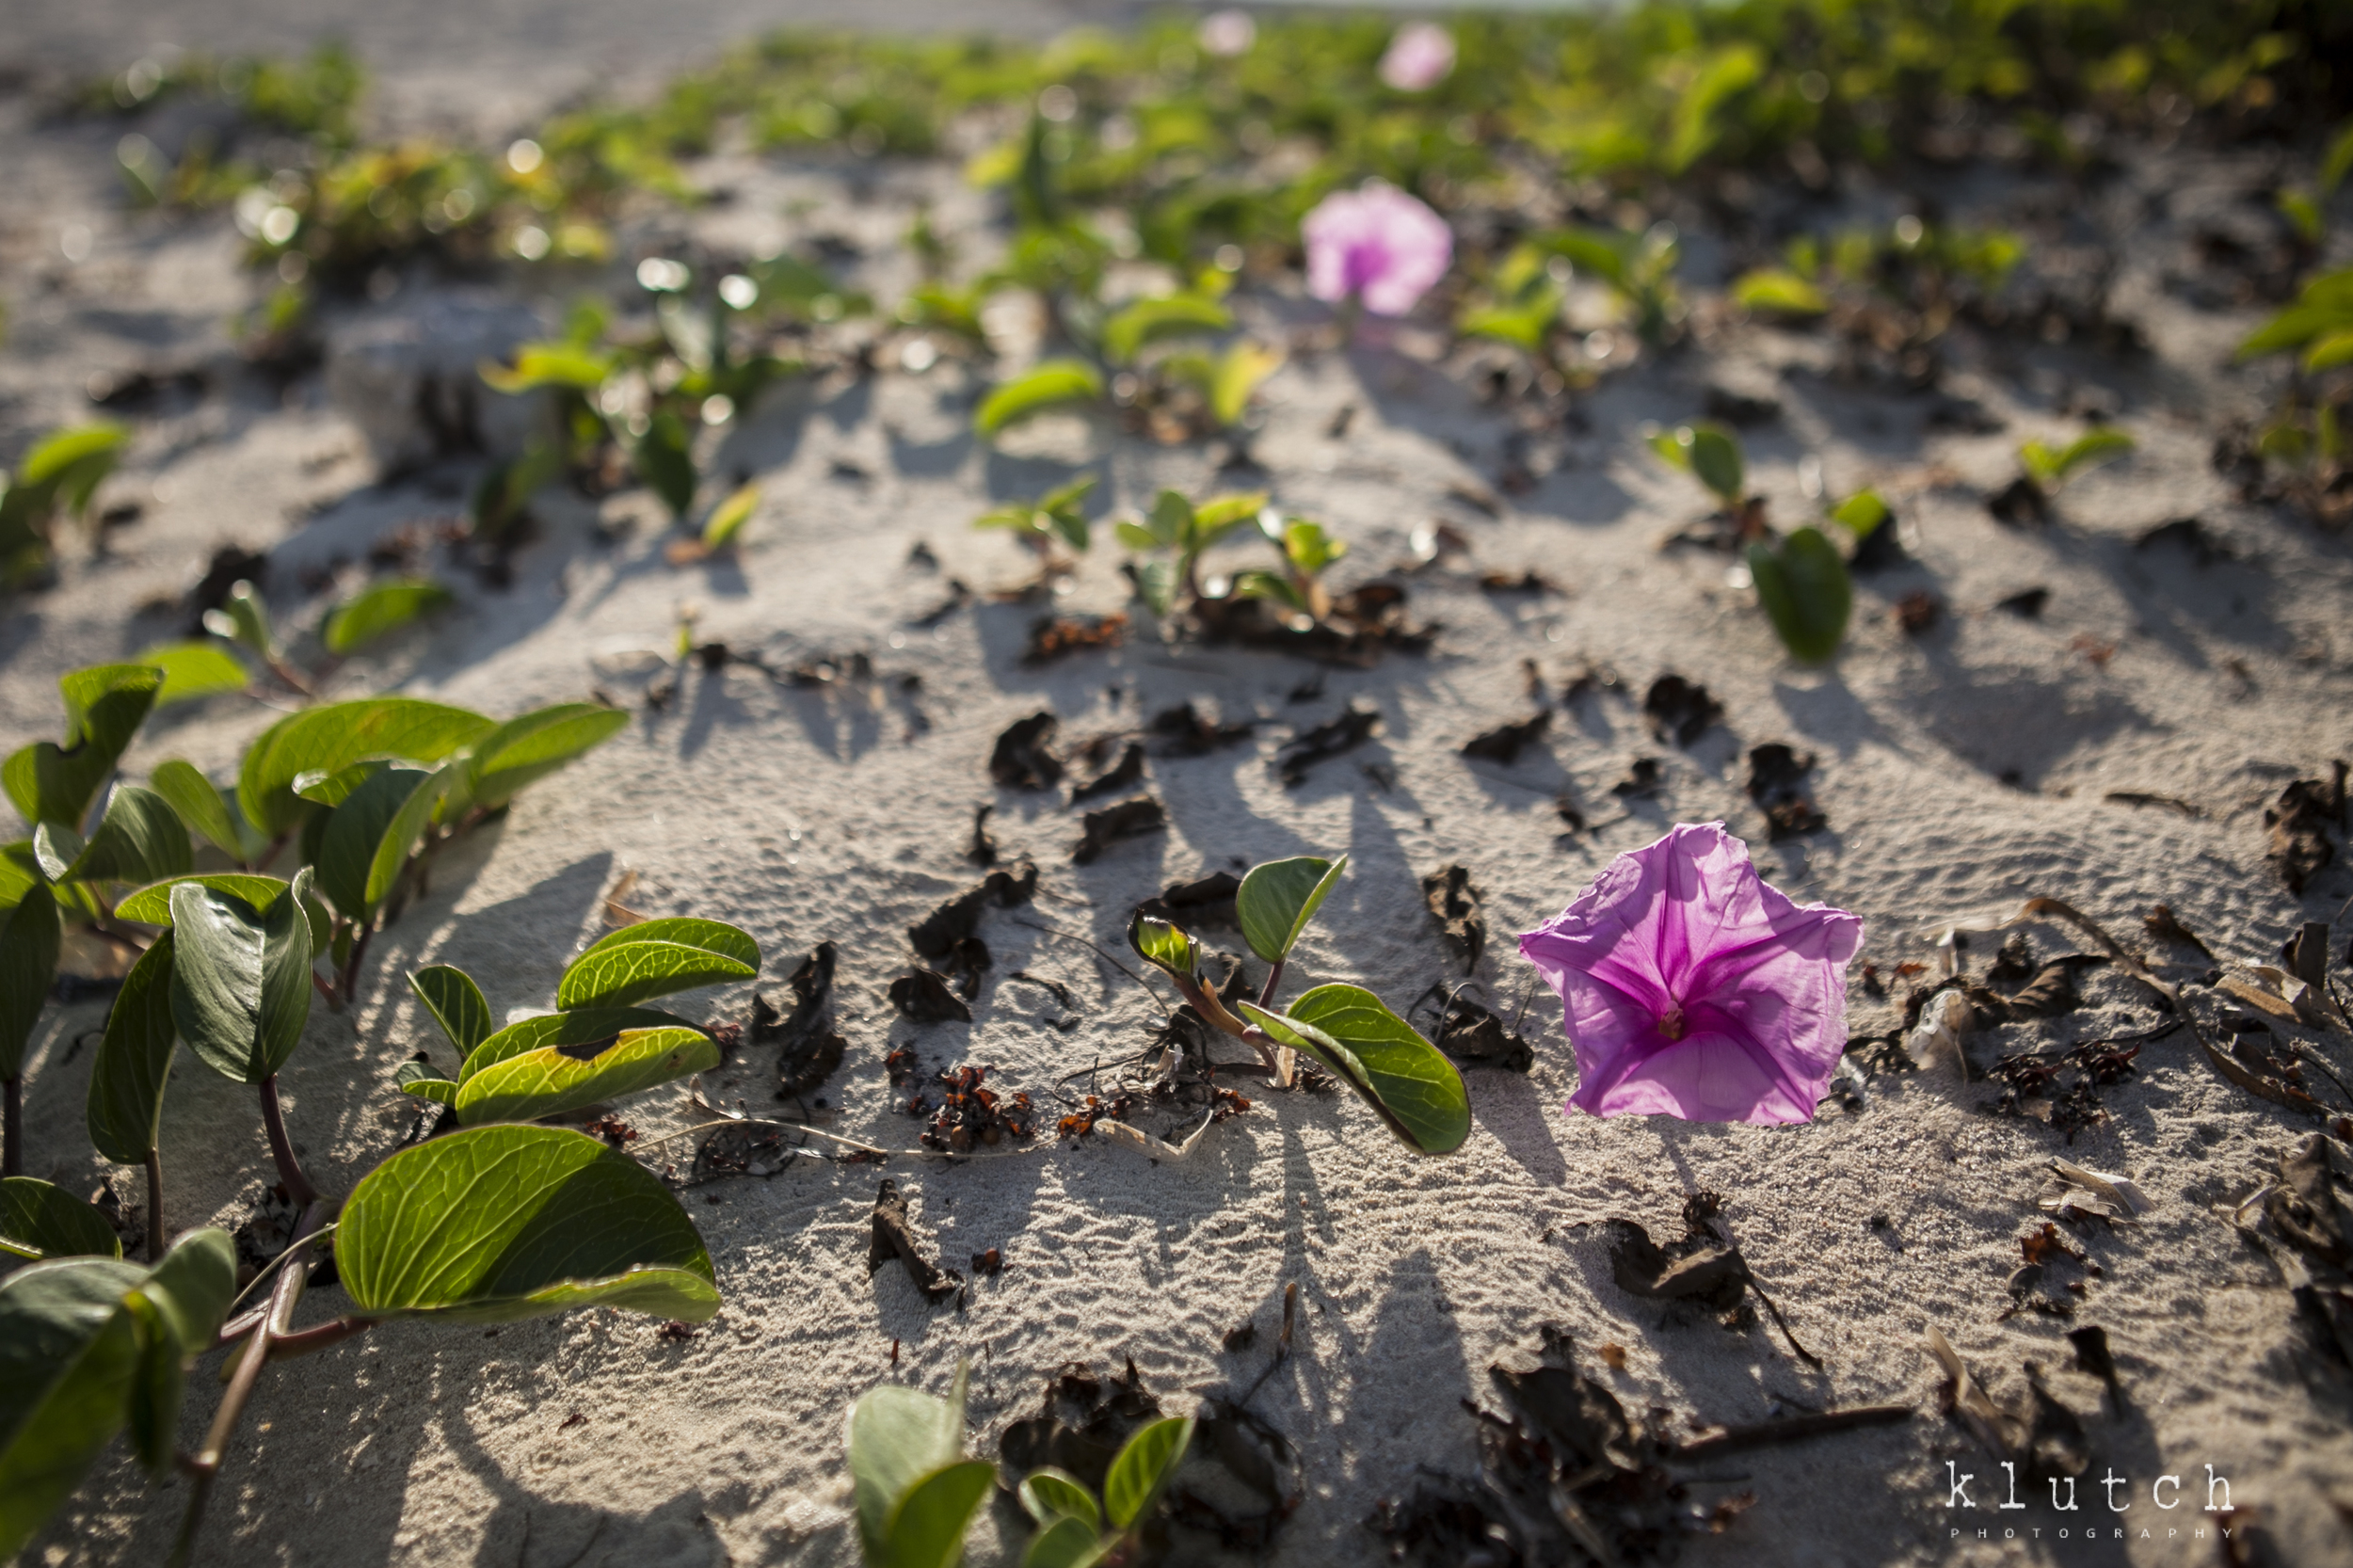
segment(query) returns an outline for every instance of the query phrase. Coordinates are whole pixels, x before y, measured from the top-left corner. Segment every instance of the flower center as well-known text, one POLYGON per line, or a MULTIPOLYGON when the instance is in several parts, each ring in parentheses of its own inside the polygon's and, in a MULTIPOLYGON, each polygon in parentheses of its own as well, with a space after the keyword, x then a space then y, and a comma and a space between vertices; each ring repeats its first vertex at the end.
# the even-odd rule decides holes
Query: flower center
POLYGON ((1670 1041, 1681 1040, 1686 1032, 1686 1022, 1683 1010, 1679 1002, 1671 1002, 1658 1020, 1659 1031, 1670 1041))

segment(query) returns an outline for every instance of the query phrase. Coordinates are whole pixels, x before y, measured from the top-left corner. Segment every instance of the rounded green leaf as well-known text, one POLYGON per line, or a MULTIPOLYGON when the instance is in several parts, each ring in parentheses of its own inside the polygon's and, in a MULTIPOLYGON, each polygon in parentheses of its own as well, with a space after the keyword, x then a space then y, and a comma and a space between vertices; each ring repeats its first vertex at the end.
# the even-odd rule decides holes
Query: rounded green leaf
POLYGON ((43 741, 24 747, 0 763, 0 786, 27 823, 50 823, 69 828, 79 828, 98 790, 113 773, 122 754, 154 703, 165 679, 162 670, 143 665, 115 664, 71 672, 59 681, 69 717, 64 745, 43 741))
POLYGON ((321 638, 328 651, 341 657, 374 640, 406 627, 426 614, 454 602, 455 596, 444 586, 428 579, 401 579, 375 584, 332 608, 322 624, 321 638))
POLYGON ((141 1164, 155 1148, 165 1090, 178 1036, 170 1002, 175 935, 168 929, 159 935, 130 970, 117 994, 93 1066, 87 1102, 88 1127, 93 1144, 104 1159, 126 1164, 141 1164))
POLYGON ((253 1083, 275 1075, 299 1044, 311 1001, 312 930, 300 902, 310 875, 307 869, 296 877, 294 897, 279 898, 264 912, 233 895, 213 891, 195 879, 174 885, 169 895, 176 952, 170 985, 171 1010, 180 1035, 206 1064, 235 1081, 253 1083))
POLYGON ((1090 1534, 1099 1528, 1100 1511, 1094 1494, 1076 1476, 1056 1467, 1045 1467, 1032 1472, 1020 1485, 1018 1496, 1023 1508, 1041 1526, 1048 1525, 1058 1518, 1068 1516, 1083 1521, 1090 1534))
POLYGON ((1113 1528, 1124 1531, 1139 1522, 1190 1446, 1195 1426, 1193 1417, 1166 1417, 1152 1422, 1134 1432, 1115 1456, 1107 1474, 1104 1488, 1104 1505, 1113 1528))
POLYGON ((296 776, 292 784, 293 792, 304 800, 331 808, 341 806, 363 785, 394 764, 384 759, 371 759, 333 772, 312 770, 296 776))
POLYGON ((995 1467, 985 1460, 969 1460, 944 1467, 919 1479, 893 1509, 888 1526, 888 1546, 882 1561, 889 1568, 955 1568, 964 1556, 964 1538, 972 1517, 995 1482, 995 1467))
POLYGON ((1445 1154, 1458 1148, 1468 1136, 1470 1121, 1466 1091, 1453 1064, 1369 991, 1350 984, 1328 984, 1309 990, 1280 1016, 1242 1001, 1241 1011, 1278 1044, 1306 1053, 1340 1078, 1378 1113, 1401 1140, 1423 1154, 1445 1154))
POLYGON ((463 778, 464 762, 453 760, 415 784, 383 831, 368 865, 363 892, 365 907, 371 917, 380 907, 432 824, 439 819, 451 793, 463 778))
POLYGON ((161 1477, 170 1468, 176 1449, 178 1418, 187 1368, 196 1357, 212 1349, 238 1288, 234 1240, 224 1231, 209 1227, 184 1235, 124 1299, 139 1328, 140 1368, 127 1400, 128 1423, 135 1450, 152 1474, 161 1477))
POLYGON ((1131 923, 1129 934, 1131 945, 1140 955, 1175 976, 1190 979, 1196 973, 1200 959, 1200 944, 1188 933, 1167 921, 1138 915, 1131 923))
MULTIPOLYGON (((409 1096, 447 1106, 453 1109, 456 1106, 460 1086, 456 1081, 430 1077, 421 1069, 415 1076, 401 1077, 397 1081, 400 1091, 409 1096)), ((406 1064, 405 1068, 416 1064, 406 1064)))
POLYGON ((715 1043, 705 1033, 686 1027, 622 1031, 613 1041, 581 1048, 551 1047, 512 1056, 467 1076, 454 1101, 461 1121, 469 1125, 537 1119, 591 1105, 716 1067, 721 1058, 715 1043))
POLYGON ((675 518, 682 519, 692 507, 697 483, 688 430, 677 415, 665 410, 655 413, 646 433, 635 441, 631 453, 632 465, 640 479, 664 502, 675 518))
POLYGON ((542 1014, 521 1018, 490 1034, 465 1058, 459 1073, 460 1082, 502 1061, 542 1048, 568 1048, 579 1053, 612 1040, 627 1029, 690 1027, 675 1016, 653 1009, 613 1007, 542 1014))
POLYGON ((761 494, 760 486, 753 481, 740 487, 718 504, 706 520, 701 536, 701 543, 707 551, 717 552, 731 544, 756 511, 761 494))
POLYGON ((11 1560, 53 1512, 72 1493, 125 1420, 127 1400, 140 1368, 140 1329, 122 1299, 145 1272, 136 1266, 113 1259, 67 1258, 27 1266, 0 1281, 0 1560, 11 1560))
POLYGON ((720 1305, 709 1256, 689 1217, 660 1178, 632 1159, 588 1135, 561 1128, 505 1125, 461 1130, 394 1153, 360 1182, 342 1212, 335 1248, 341 1280, 362 1317, 433 1316, 475 1322, 502 1322, 596 1304, 693 1321, 707 1320, 720 1305))
POLYGON ((154 790, 120 783, 110 792, 100 823, 65 874, 67 880, 145 884, 189 872, 194 859, 188 830, 169 802, 154 790))
POLYGON ((1744 467, 1740 451, 1735 440, 1721 428, 1708 424, 1693 427, 1689 446, 1690 468, 1694 474, 1728 505, 1738 502, 1744 485, 1744 467))
POLYGON ((190 762, 174 759, 159 763, 151 774, 150 786, 169 804, 185 826, 236 860, 247 863, 254 862, 267 846, 237 815, 232 800, 190 762))
POLYGON ((1284 960, 1347 867, 1345 855, 1336 861, 1307 856, 1258 864, 1246 873, 1237 894, 1238 919, 1246 940, 1257 956, 1272 963, 1284 960))
POLYGON ((1205 296, 1191 293, 1137 300, 1114 312, 1103 324, 1101 338, 1104 352, 1115 364, 1130 362, 1145 344, 1173 336, 1223 332, 1233 325, 1232 314, 1221 303, 1205 296))
POLYGON ((383 766, 360 780, 328 815, 315 861, 319 889, 344 918, 363 923, 373 917, 378 900, 370 894, 377 856, 412 798, 436 775, 409 766, 383 766))
POLYGON ((557 1006, 563 1012, 591 1007, 617 1007, 686 989, 757 976, 760 955, 756 940, 737 927, 706 920, 677 918, 644 921, 614 932, 586 950, 568 967, 559 984, 557 1006))
POLYGON ((238 794, 247 821, 266 836, 282 836, 298 824, 309 808, 291 788, 297 776, 313 772, 332 774, 367 759, 400 759, 415 762, 435 763, 482 740, 497 728, 495 722, 480 713, 415 698, 378 697, 312 708, 277 723, 248 749, 241 771, 238 794))
POLYGON ((120 1257, 120 1237, 97 1208, 45 1181, 21 1176, 0 1179, 0 1254, 33 1259, 73 1256, 120 1257))
POLYGON ((1021 1558, 1021 1568, 1082 1568, 1099 1559, 1119 1538, 1100 1536, 1096 1526, 1081 1518, 1064 1514, 1046 1523, 1031 1539, 1021 1558))
POLYGON ((1819 315, 1829 309, 1829 301, 1813 282, 1785 268, 1765 268, 1746 273, 1733 282, 1730 293, 1735 301, 1746 309, 1766 313, 1791 316, 1819 315))
POLYGON ((993 438, 1010 426, 1056 406, 1100 397, 1104 390, 1100 373, 1083 361, 1066 359, 1044 361, 1025 374, 992 390, 975 410, 975 428, 984 438, 993 438))
POLYGON ((478 986, 466 972, 452 966, 435 965, 409 974, 409 985, 458 1052, 461 1062, 496 1031, 488 1002, 478 986))
POLYGON ((13 906, 0 913, 0 1080, 20 1078, 24 1052, 44 1005, 61 951, 62 928, 55 898, 46 886, 37 884, 27 888, 13 906))
POLYGON ((1747 558, 1761 604, 1780 639, 1796 658, 1814 663, 1827 661, 1837 651, 1852 609, 1851 581, 1845 560, 1818 529, 1808 526, 1794 531, 1777 550, 1762 542, 1749 546, 1747 558))
POLYGON ((522 789, 605 742, 628 727, 630 715, 623 710, 584 703, 556 705, 529 712, 503 724, 473 746, 467 792, 472 805, 490 810, 505 804, 522 789))
POLYGON ((948 1398, 942 1399, 900 1384, 882 1384, 869 1390, 854 1405, 847 1420, 847 1448, 861 1539, 869 1564, 884 1560, 891 1516, 901 1500, 921 1478, 962 1460, 968 1367, 960 1364, 948 1398))
POLYGON ((165 677, 154 705, 159 708, 227 693, 247 690, 249 676, 242 663, 220 641, 199 639, 158 645, 139 653, 135 663, 160 669, 165 677))
POLYGON ((1831 512, 1831 517, 1859 541, 1868 537, 1890 516, 1890 508, 1884 499, 1875 490, 1866 488, 1850 496, 1831 512))
POLYGON ((172 878, 127 895, 116 907, 117 919, 141 924, 169 927, 173 923, 170 901, 175 888, 188 884, 237 901, 265 914, 289 886, 283 879, 248 873, 202 873, 172 878))

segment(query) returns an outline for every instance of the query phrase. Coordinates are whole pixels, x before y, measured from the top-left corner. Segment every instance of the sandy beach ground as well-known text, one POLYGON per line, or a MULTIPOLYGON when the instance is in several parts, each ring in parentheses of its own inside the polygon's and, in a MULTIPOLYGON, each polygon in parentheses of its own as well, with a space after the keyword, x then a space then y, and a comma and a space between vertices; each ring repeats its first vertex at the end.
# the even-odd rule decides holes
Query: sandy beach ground
MULTIPOLYGON (((2206 1466, 2255 1509, 2286 1562, 2352 1562, 2346 1376, 2316 1367, 2276 1270, 2229 1219, 2313 1123, 2226 1082, 2181 1032, 2153 1042, 2073 1141, 1943 1064, 1872 1080, 1865 1103, 1782 1129, 1563 1115, 1575 1076, 1559 1013, 1513 948, 1609 862, 1681 821, 1725 821, 1777 887, 1860 913, 1885 998, 1852 989, 1849 1032, 1884 1032, 1945 925, 2063 898, 2186 981, 2214 966, 2141 930, 2161 901, 2224 959, 2262 962, 2353 892, 2342 861, 2294 898, 2265 859, 2265 805, 2353 749, 2353 567, 2344 540, 2238 500, 2209 456, 2225 424, 2259 414, 2276 382, 2228 359, 2261 310, 2199 306, 2176 288, 2201 200, 2228 207, 2264 176, 2228 155, 2124 146, 2123 168, 2088 211, 2012 172, 1945 192, 1955 217, 2041 212, 2032 266, 2089 244, 2114 261, 2106 309, 2138 327, 2145 353, 1957 331, 1937 393, 1844 377, 1833 342, 1704 310, 1689 347, 1609 374, 1566 423, 1523 432, 1433 328, 1318 349, 1312 301, 1253 290, 1244 320, 1300 347, 1266 389, 1255 482, 1351 541, 1344 585, 1415 562, 1415 531, 1449 523, 1469 552, 1400 576, 1435 645, 1357 670, 1155 641, 1025 665, 1032 606, 986 601, 1027 568, 974 515, 1091 464, 1116 505, 1231 482, 1201 446, 1161 447, 1077 416, 1042 421, 993 451, 969 435, 975 379, 955 362, 783 385, 725 430, 712 466, 757 474, 764 496, 738 561, 673 568, 647 498, 554 496, 503 592, 456 573, 456 611, 334 675, 336 693, 395 689, 504 712, 604 691, 639 721, 441 860, 429 895, 378 939, 362 1006, 314 1017, 286 1081, 292 1128, 315 1170, 347 1182, 409 1128, 392 1074, 430 1034, 398 977, 428 960, 466 967, 500 1011, 541 1006, 626 875, 634 909, 734 920, 768 955, 759 984, 693 999, 699 1015, 738 1019, 820 940, 839 944, 848 1062, 828 1086, 834 1131, 899 1151, 884 1168, 812 1162, 688 1192, 728 1304, 694 1339, 603 1312, 486 1331, 392 1325, 265 1379, 215 1504, 202 1560, 296 1564, 851 1562, 856 1552, 840 1443, 849 1402, 884 1378, 939 1389, 968 1356, 978 1453, 1071 1361, 1136 1368, 1168 1407, 1248 1387, 1267 1367, 1286 1286, 1300 1289, 1297 1348, 1251 1405, 1298 1448, 1305 1496, 1268 1559, 1294 1565, 1383 1560, 1375 1505, 1479 1466, 1467 1399, 1496 1404, 1487 1368, 1562 1329, 1583 1368, 1677 1430, 1851 1403, 1915 1402, 1913 1421, 1727 1457, 1692 1497, 1756 1496, 1726 1530, 1682 1543, 1687 1564, 2217 1561, 2206 1466), (1055 1139, 963 1162, 920 1154, 882 1067, 900 1046, 1031 1093, 1147 1039, 1155 1000, 1077 938, 1120 952, 1128 911, 1171 882, 1284 855, 1348 853, 1352 866, 1295 967, 1406 1001, 1460 972, 1423 905, 1418 878, 1461 863, 1482 889, 1492 938, 1475 978, 1538 1048, 1531 1072, 1466 1069, 1476 1130, 1457 1157, 1413 1159, 1350 1097, 1266 1095, 1182 1162, 1055 1139), (1659 546, 1706 511, 1698 488, 1646 455, 1638 429, 1700 414, 1714 388, 1777 406, 1742 436, 1776 519, 1808 516, 1801 458, 1839 495, 1871 483, 1894 499, 1913 560, 1862 579, 1853 633, 1827 668, 1794 664, 1718 554, 1659 546), (1148 765, 1169 828, 1074 866, 1078 819, 1059 794, 995 791, 984 763, 1007 723, 1049 708, 1068 741, 1127 729, 1183 700, 1261 724, 1249 744, 1148 765), (2130 1508, 1997 1512, 1991 1457, 1934 1406, 1933 1325, 2001 1397, 2037 1363, 2130 1508), (904 928, 977 877, 962 853, 981 804, 1002 848, 1041 867, 1038 902, 985 919, 995 961, 968 1026, 897 1019, 882 993, 910 962, 904 928), (1631 1296, 1613 1282, 1603 1223, 1630 1217, 1664 1237, 1697 1190, 1723 1194, 1726 1223, 1820 1371, 1772 1331, 1631 1296), (2066 1317, 2004 1313, 2052 1155, 2133 1177, 2153 1204, 2139 1224, 2071 1233, 2099 1269, 2066 1317), (2024 439, 2068 439, 2108 413, 2139 449, 2065 488, 2048 527, 2009 528, 1987 514, 2024 439), (890 1175, 947 1262, 1000 1248, 1004 1271, 940 1307, 866 1258, 873 1188, 890 1175), (643 698, 685 605, 702 636, 789 664, 862 651, 875 679, 793 690, 747 669, 685 670, 661 710, 643 698), (1776 740, 1814 755, 1825 831, 1774 845, 1745 789, 1748 747, 1776 740), (1381 735, 1286 787, 1275 749, 1353 701, 1380 712, 1381 735), (1637 705, 1667 672, 1706 684, 1724 715, 1688 747, 1657 738, 1637 705), (1558 705, 1548 735, 1509 767, 1458 755, 1472 735, 1529 714, 1529 660, 1558 705), (2105 1326, 2126 1394, 2119 1412, 2063 1335, 2105 1326), (1479 573, 1528 568, 1558 593, 1486 592, 1479 573), (1974 1511, 1948 1507, 1947 1462, 1977 1474, 1974 1511), (1944 608, 1916 634, 1894 612, 1915 589, 1944 608), (1656 794, 1612 793, 1641 758, 1658 761, 1656 794), (930 626, 952 577, 984 598, 930 626), (2144 536, 2189 516, 2211 551, 2144 536), (2184 1478, 2178 1512, 2150 1496, 2164 1474, 2184 1478), (1593 826, 1564 833, 1564 789, 1593 826), (2041 587, 2039 616, 1996 607, 2041 587)), ((210 389, 147 413, 109 493, 142 511, 0 617, 0 747, 55 731, 57 677, 180 632, 180 600, 223 543, 266 552, 272 601, 299 622, 379 537, 462 506, 462 460, 390 477, 316 374, 279 391, 235 370, 227 320, 259 296, 228 219, 125 212, 109 170, 114 127, 48 119, 27 85, 0 95, 1 453, 85 412, 93 376, 193 365, 210 389)), ((660 70, 779 17, 720 5, 475 9, 456 49, 438 8, 355 8, 349 30, 387 86, 376 113, 499 134, 612 68, 660 70)), ((623 238, 739 249, 839 235, 878 297, 910 280, 895 242, 921 200, 966 256, 992 245, 989 206, 948 168, 721 155, 691 171, 733 200, 623 238)), ((207 1128, 252 1127, 244 1092, 192 1067, 174 1078, 164 1136, 177 1223, 237 1223, 259 1195, 262 1144, 218 1149, 207 1128)), ((103 1176, 80 1126, 99 998, 52 1006, 31 1052, 28 1172, 86 1191, 103 1176)), ((158 1560, 178 1515, 119 1451, 26 1554, 42 1564, 158 1560)), ((117 63, 161 25, 145 8, 31 1, 20 59, 117 63)), ((2112 967, 2085 972, 2081 1010, 1975 1037, 1973 1056, 2150 1028, 2149 995, 2112 967)), ((220 776, 274 712, 228 696, 152 722, 126 769, 182 756, 220 776)), ((329 24, 236 5, 175 10, 174 40, 291 45, 329 24)), ((1106 538, 1063 607, 1108 613, 1128 598, 1106 538)), ((952 21, 1047 33, 1080 11, 1000 0, 952 21)), ((1725 281, 1720 248, 1688 217, 1683 286, 1700 299, 1725 281)), ((774 1063, 747 1049, 712 1084, 723 1098, 772 1101, 774 1063)), ((690 1123, 675 1087, 624 1108, 648 1136, 690 1123)), ((438 286, 419 279, 329 325, 417 310, 438 286)), ((2084 950, 2078 933, 2026 927, 2038 959, 2084 950)), ((871 14, 893 26, 949 20, 928 3, 871 14)), ((1853 213, 1892 216, 1891 192, 1856 188, 1853 213)))

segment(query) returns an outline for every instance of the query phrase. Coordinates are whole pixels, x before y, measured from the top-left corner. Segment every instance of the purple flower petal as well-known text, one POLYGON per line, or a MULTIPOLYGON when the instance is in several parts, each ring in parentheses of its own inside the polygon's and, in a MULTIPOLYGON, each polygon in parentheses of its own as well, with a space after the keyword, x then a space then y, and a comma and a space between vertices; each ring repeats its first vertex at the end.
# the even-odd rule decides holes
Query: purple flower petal
POLYGON ((1450 33, 1442 27, 1425 21, 1407 24, 1395 35, 1377 70, 1384 83, 1400 91, 1421 91, 1436 85, 1453 71, 1456 60, 1456 47, 1450 33))
POLYGON ((1333 192, 1305 216, 1302 230, 1307 254, 1308 289, 1313 296, 1336 303, 1356 295, 1367 311, 1377 315, 1401 316, 1446 274, 1451 260, 1451 232, 1444 219, 1414 196, 1379 182, 1369 182, 1356 192, 1333 192))
POLYGON ((1521 952, 1560 993, 1580 1081, 1569 1104, 1598 1115, 1666 1113, 1691 1120, 1775 1123, 1809 1121, 1844 1049, 1845 967, 1861 943, 1861 919, 1823 904, 1797 905, 1756 875, 1744 844, 1717 824, 1684 824, 1643 849, 1620 856, 1555 920, 1521 937, 1521 952))

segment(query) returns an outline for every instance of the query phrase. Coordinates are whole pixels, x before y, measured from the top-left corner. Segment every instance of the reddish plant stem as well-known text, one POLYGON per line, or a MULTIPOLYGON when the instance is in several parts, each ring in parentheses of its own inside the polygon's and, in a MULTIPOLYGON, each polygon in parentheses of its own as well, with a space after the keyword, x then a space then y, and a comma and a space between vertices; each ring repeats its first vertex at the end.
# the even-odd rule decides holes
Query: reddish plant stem
POLYGON ((159 1150, 151 1147, 146 1159, 148 1199, 147 1246, 148 1260, 152 1265, 163 1258, 167 1236, 164 1221, 162 1176, 159 1150))
POLYGON ((1276 959, 1273 964, 1262 986, 1257 1004, 1262 1009, 1272 1011, 1278 984, 1285 968, 1285 959, 1276 959))
POLYGON ((275 1076, 262 1080, 259 1089, 263 1116, 274 1160, 290 1200, 306 1208, 317 1201, 317 1194, 302 1170, 285 1128, 275 1076))
POLYGON ((22 1087, 20 1078, 9 1078, 0 1080, 0 1176, 14 1176, 21 1175, 22 1152, 22 1087))
POLYGON ((272 1360, 287 1359, 312 1353, 365 1332, 374 1326, 374 1320, 346 1317, 330 1320, 304 1330, 272 1336, 268 1353, 272 1360))

